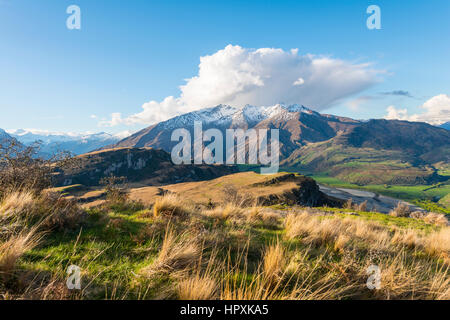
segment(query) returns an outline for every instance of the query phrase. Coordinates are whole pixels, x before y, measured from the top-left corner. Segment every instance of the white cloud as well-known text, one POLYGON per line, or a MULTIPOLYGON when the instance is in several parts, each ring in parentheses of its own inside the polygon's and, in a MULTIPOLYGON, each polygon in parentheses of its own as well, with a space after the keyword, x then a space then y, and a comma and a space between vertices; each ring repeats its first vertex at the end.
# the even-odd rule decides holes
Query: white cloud
POLYGON ((113 126, 119 124, 150 124, 167 119, 176 115, 207 107, 223 104, 227 104, 240 107, 246 104, 261 105, 273 105, 280 102, 304 104, 318 111, 326 109, 346 97, 358 93, 379 81, 377 75, 383 72, 372 68, 370 64, 358 64, 328 57, 311 55, 299 55, 297 48, 287 51, 271 48, 248 49, 237 46, 229 45, 223 49, 211 55, 201 57, 198 75, 186 80, 186 84, 180 86, 181 93, 179 97, 167 97, 161 102, 151 101, 144 104, 141 112, 125 118, 118 113, 113 113, 111 121, 102 121, 99 125, 113 126))
POLYGON ((305 82, 303 78, 302 79, 301 77, 297 79, 293 84, 294 86, 298 86, 304 84, 304 82, 305 82))
POLYGON ((393 106, 389 106, 387 109, 388 114, 384 117, 387 119, 394 119, 425 122, 429 123, 433 125, 439 125, 444 123, 450 121, 450 96, 445 94, 442 94, 435 96, 425 102, 421 107, 425 111, 419 114, 408 115, 408 109, 397 109, 393 106))

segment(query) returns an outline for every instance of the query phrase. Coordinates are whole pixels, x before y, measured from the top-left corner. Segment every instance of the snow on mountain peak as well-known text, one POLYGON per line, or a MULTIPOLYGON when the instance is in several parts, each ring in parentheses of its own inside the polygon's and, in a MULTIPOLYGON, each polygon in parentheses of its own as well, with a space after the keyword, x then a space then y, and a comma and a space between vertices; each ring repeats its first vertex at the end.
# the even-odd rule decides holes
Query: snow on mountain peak
POLYGON ((262 121, 269 118, 278 117, 289 118, 294 116, 293 113, 303 112, 301 113, 315 114, 315 112, 301 105, 296 104, 288 105, 282 103, 271 106, 256 106, 248 104, 241 108, 234 107, 229 105, 220 105, 191 112, 172 118, 157 125, 165 129, 171 129, 185 127, 191 127, 195 121, 200 121, 206 124, 210 123, 214 123, 219 125, 232 123, 237 124, 246 122, 249 123, 254 123, 262 121))

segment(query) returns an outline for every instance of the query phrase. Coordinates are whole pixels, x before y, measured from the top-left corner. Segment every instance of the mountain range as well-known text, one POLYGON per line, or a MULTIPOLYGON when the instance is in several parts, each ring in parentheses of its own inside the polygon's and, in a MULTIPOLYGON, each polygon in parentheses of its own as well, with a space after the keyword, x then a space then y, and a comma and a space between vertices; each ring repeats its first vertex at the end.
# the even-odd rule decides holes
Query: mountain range
POLYGON ((105 133, 87 134, 59 134, 26 130, 5 131, 0 129, 0 137, 13 137, 26 146, 41 140, 41 153, 45 155, 59 151, 66 150, 78 155, 97 150, 129 148, 148 148, 161 149, 169 153, 178 142, 171 141, 171 135, 174 129, 185 128, 193 135, 195 121, 201 121, 204 130, 211 128, 219 129, 225 137, 225 130, 230 128, 279 129, 281 166, 289 168, 294 168, 300 171, 325 174, 350 182, 360 184, 418 184, 439 182, 449 178, 441 173, 450 171, 450 133, 448 123, 438 127, 423 123, 394 120, 374 119, 365 121, 319 113, 301 105, 277 104, 273 106, 257 106, 247 105, 243 108, 221 105, 184 114, 150 126, 135 133, 121 140, 119 136, 105 133))
POLYGON ((203 129, 218 128, 224 135, 227 128, 279 129, 280 143, 280 157, 284 166, 297 168, 306 171, 325 173, 358 184, 380 183, 393 184, 409 184, 430 183, 448 178, 439 175, 439 171, 449 169, 450 157, 450 131, 424 123, 394 120, 374 119, 365 121, 319 113, 300 105, 279 104, 268 107, 261 107, 248 105, 243 108, 221 105, 184 114, 148 127, 108 147, 117 148, 153 147, 169 152, 177 143, 170 140, 173 129, 184 128, 193 133, 194 121, 202 121, 203 129))
POLYGON ((122 136, 115 136, 104 132, 91 134, 79 134, 55 133, 31 130, 18 129, 10 131, 7 134, 4 130, 3 132, 14 138, 24 145, 30 145, 36 142, 40 141, 40 154, 44 156, 53 154, 60 151, 68 151, 76 155, 82 154, 104 147, 104 146, 118 142, 122 136))
POLYGON ((148 147, 159 148, 169 152, 179 142, 171 142, 171 132, 178 128, 185 128, 193 134, 194 126, 194 121, 202 121, 204 131, 211 128, 218 128, 225 136, 225 130, 231 128, 254 129, 275 128, 280 129, 280 145, 282 158, 294 150, 306 144, 327 140, 333 137, 339 132, 347 131, 361 122, 348 118, 320 114, 300 105, 290 105, 278 104, 270 107, 260 107, 248 105, 241 109, 226 105, 221 105, 184 114, 146 128, 118 142, 114 147, 148 147))

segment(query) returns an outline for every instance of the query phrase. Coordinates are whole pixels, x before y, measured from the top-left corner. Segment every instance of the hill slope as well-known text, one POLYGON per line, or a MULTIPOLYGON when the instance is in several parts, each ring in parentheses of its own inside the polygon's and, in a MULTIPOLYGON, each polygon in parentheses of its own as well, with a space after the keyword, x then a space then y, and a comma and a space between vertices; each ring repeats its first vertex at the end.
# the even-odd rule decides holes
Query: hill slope
POLYGON ((82 155, 77 157, 77 166, 64 171, 60 170, 57 176, 57 185, 64 185, 81 184, 87 186, 93 186, 98 185, 101 179, 112 175, 118 177, 126 177, 128 182, 134 182, 138 181, 144 185, 157 185, 189 181, 194 181, 211 179, 225 174, 229 174, 235 172, 236 168, 228 166, 206 165, 195 166, 191 165, 175 165, 171 162, 170 155, 164 151, 148 148, 121 148, 94 152, 82 155))
POLYGON ((371 120, 324 142, 311 144, 296 150, 282 163, 287 166, 300 167, 317 172, 327 173, 332 176, 336 176, 343 180, 359 184, 424 184, 446 180, 447 177, 439 176, 436 169, 433 165, 439 162, 450 163, 450 132, 423 123, 389 120, 371 120))

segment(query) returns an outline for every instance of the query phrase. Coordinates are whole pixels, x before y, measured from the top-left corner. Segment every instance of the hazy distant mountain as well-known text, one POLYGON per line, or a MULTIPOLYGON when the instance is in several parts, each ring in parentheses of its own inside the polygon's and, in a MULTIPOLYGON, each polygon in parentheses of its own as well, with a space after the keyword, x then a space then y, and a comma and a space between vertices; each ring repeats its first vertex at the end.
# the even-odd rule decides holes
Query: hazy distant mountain
POLYGON ((0 141, 2 141, 6 139, 11 139, 11 137, 7 132, 2 129, 0 129, 0 141))
POLYGON ((5 130, 1 129, 0 130, 0 144, 7 145, 9 141, 16 140, 8 134, 5 130))
POLYGON ((54 133, 30 130, 18 129, 20 130, 9 131, 9 135, 15 138, 24 145, 29 145, 39 141, 41 142, 41 147, 40 151, 42 154, 49 155, 61 151, 68 151, 77 155, 89 152, 103 147, 107 145, 113 144, 119 141, 121 137, 102 132, 93 134, 74 134, 54 133))
POLYGON ((445 123, 441 125, 440 126, 440 127, 446 129, 446 130, 450 130, 450 121, 445 123))

